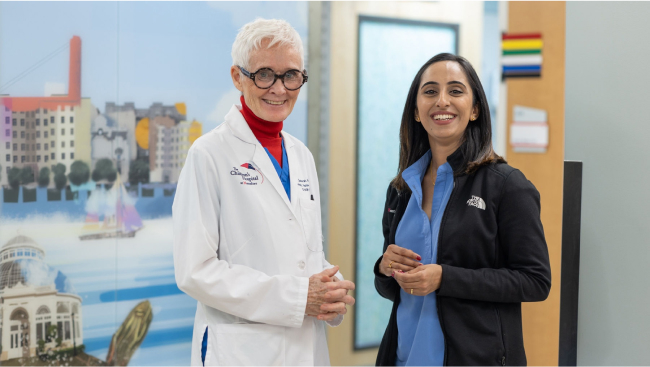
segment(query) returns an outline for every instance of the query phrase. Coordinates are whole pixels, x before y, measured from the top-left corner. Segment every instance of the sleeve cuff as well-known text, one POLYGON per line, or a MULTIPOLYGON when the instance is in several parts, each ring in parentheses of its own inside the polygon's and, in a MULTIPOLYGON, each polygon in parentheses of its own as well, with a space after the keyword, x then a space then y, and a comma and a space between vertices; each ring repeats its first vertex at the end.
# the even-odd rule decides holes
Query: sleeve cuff
POLYGON ((298 277, 298 289, 296 306, 294 314, 296 316, 292 317, 290 326, 295 327, 301 327, 303 323, 305 317, 305 313, 307 302, 308 293, 309 285, 309 278, 303 277, 298 277))

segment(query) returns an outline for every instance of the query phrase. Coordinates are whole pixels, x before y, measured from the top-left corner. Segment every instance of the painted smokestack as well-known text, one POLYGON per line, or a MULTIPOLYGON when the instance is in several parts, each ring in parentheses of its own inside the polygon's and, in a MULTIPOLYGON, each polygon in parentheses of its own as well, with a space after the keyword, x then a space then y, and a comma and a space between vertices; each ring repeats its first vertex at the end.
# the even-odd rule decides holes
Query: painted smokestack
POLYGON ((81 92, 81 39, 77 36, 73 36, 70 41, 70 62, 68 92, 68 98, 76 100, 80 100, 81 92))

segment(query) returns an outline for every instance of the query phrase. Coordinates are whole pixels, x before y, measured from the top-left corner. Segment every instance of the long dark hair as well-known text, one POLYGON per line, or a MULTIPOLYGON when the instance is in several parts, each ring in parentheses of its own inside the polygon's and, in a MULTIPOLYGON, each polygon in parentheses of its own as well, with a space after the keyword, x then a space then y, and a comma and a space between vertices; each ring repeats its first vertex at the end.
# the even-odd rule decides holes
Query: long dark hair
POLYGON ((464 161, 455 175, 464 173, 471 174, 484 165, 499 162, 505 163, 505 160, 494 152, 492 145, 491 122, 489 108, 485 94, 479 78, 471 64, 463 57, 447 53, 442 53, 433 57, 423 65, 416 75, 411 85, 403 112, 400 130, 400 152, 398 174, 391 182, 392 186, 399 190, 410 190, 402 177, 402 172, 423 156, 430 148, 427 132, 420 122, 415 121, 415 112, 417 105, 417 96, 422 76, 426 69, 433 64, 442 61, 453 61, 459 64, 463 70, 469 82, 473 96, 473 105, 479 105, 479 114, 477 119, 469 122, 464 133, 461 149, 464 161))

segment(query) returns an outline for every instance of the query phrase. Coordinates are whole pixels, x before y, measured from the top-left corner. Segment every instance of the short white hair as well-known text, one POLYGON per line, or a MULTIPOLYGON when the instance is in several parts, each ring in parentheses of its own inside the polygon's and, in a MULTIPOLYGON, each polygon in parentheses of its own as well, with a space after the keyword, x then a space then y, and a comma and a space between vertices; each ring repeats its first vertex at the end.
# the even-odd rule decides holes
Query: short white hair
MULTIPOLYGON (((231 53, 233 61, 233 66, 240 66, 246 69, 249 69, 250 54, 254 51, 260 49, 263 41, 267 39, 271 41, 266 48, 270 48, 276 45, 287 45, 295 49, 300 55, 301 69, 304 69, 304 51, 302 41, 298 33, 287 21, 275 19, 266 19, 258 18, 253 21, 243 26, 239 31, 233 44, 231 53)), ((254 70, 249 71, 254 72, 254 70)))

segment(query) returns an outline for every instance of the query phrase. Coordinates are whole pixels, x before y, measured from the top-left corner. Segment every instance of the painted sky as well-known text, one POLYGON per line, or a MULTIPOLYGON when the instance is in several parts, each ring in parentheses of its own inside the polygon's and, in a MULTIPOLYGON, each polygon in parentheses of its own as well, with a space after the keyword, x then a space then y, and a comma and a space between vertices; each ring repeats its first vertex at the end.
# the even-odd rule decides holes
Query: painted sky
MULTIPOLYGON (((145 108, 155 101, 167 104, 186 102, 188 110, 188 119, 196 119, 204 123, 204 133, 217 126, 238 96, 229 75, 231 46, 239 28, 256 17, 285 19, 295 27, 301 36, 306 48, 308 11, 306 2, 0 2, 0 93, 15 96, 43 96, 48 88, 67 90, 69 51, 62 52, 13 85, 6 87, 7 82, 67 43, 74 34, 82 37, 82 96, 91 98, 94 105, 103 112, 106 102, 134 102, 138 108, 145 108)), ((306 88, 303 89, 292 115, 285 123, 285 129, 304 141, 306 137, 306 88)))

